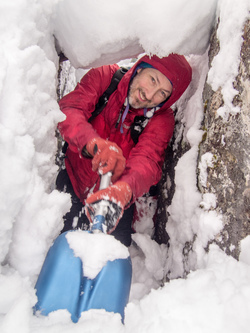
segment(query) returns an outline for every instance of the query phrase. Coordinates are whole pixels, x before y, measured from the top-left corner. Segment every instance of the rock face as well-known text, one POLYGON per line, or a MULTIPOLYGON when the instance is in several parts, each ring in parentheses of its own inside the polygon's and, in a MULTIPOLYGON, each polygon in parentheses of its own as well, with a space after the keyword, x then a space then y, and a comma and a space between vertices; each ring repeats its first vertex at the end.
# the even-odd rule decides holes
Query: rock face
MULTIPOLYGON (((238 93, 233 102, 234 106, 238 106, 241 111, 234 115, 230 115, 226 121, 219 116, 217 111, 224 103, 222 94, 220 89, 214 92, 207 82, 203 90, 204 113, 203 128, 204 134, 199 149, 199 159, 197 162, 197 184, 201 194, 212 193, 216 196, 217 201, 215 210, 223 216, 223 221, 224 227, 221 233, 214 241, 228 254, 238 259, 240 252, 240 241, 248 235, 250 235, 250 76, 250 21, 248 20, 244 27, 243 41, 241 52, 241 58, 238 75, 235 79, 234 86, 238 93), (212 158, 212 162, 207 168, 206 182, 201 181, 198 165, 202 158, 208 152, 212 158)), ((174 179, 174 168, 178 162, 178 158, 184 154, 189 148, 182 145, 179 146, 177 153, 170 145, 166 153, 166 160, 163 169, 163 175, 160 186, 161 190, 157 216, 159 225, 156 230, 155 239, 160 243, 168 243, 169 237, 165 230, 168 219, 167 207, 171 204, 175 189, 174 182, 170 181, 174 179)), ((220 49, 220 45, 217 36, 217 26, 211 36, 209 55, 209 66, 220 49)))
MULTIPOLYGON (((217 205, 216 210, 223 214, 224 221, 224 228, 220 236, 215 242, 228 254, 238 259, 240 251, 239 242, 248 235, 250 234, 250 88, 250 21, 247 21, 244 28, 243 42, 241 52, 241 59, 239 69, 239 73, 234 82, 234 88, 239 92, 232 103, 240 108, 240 112, 235 115, 230 115, 226 122, 216 112, 224 103, 220 89, 214 92, 208 84, 205 85, 203 96, 205 106, 206 104, 204 119, 204 134, 202 143, 200 145, 200 158, 207 152, 213 153, 213 166, 207 168, 207 183, 202 185, 199 181, 199 188, 202 193, 214 193, 217 198, 217 205)), ((216 29, 212 35, 209 56, 209 66, 219 50, 219 44, 216 35, 216 29)))

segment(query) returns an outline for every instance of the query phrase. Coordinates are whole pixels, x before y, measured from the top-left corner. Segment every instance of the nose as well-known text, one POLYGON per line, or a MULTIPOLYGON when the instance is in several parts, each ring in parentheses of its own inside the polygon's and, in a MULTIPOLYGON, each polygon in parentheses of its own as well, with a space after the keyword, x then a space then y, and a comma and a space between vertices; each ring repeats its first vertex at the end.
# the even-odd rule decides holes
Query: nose
POLYGON ((152 88, 150 90, 149 88, 146 92, 145 90, 145 95, 148 101, 152 101, 156 93, 156 89, 152 88))

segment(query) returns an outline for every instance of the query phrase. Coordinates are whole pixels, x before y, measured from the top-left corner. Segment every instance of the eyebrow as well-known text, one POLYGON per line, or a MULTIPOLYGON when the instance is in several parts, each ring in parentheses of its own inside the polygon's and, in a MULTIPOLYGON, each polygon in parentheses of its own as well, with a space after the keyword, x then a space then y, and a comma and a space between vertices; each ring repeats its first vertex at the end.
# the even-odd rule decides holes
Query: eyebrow
MULTIPOLYGON (((159 85, 160 85, 160 81, 157 74, 154 75, 156 75, 156 79, 159 85)), ((170 91, 166 89, 161 89, 170 94, 171 94, 171 91, 170 91)))

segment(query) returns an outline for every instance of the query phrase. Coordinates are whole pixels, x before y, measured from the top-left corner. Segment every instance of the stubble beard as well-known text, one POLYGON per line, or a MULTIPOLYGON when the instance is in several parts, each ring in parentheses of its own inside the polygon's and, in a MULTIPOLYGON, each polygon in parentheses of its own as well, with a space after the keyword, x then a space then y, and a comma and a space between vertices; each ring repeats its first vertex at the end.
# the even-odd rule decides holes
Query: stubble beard
POLYGON ((143 94, 143 92, 138 87, 134 87, 133 84, 132 84, 129 91, 128 100, 130 106, 135 109, 145 108, 149 107, 148 102, 149 101, 142 102, 137 96, 136 98, 136 93, 141 94, 139 93, 143 94))
POLYGON ((136 98, 132 98, 134 97, 130 95, 132 94, 129 94, 128 99, 129 104, 132 108, 137 109, 141 108, 140 103, 140 101, 136 98))
POLYGON ((136 89, 135 86, 134 82, 132 82, 129 89, 128 100, 129 104, 132 108, 136 108, 134 109, 140 108, 138 107, 139 101, 135 96, 136 89))

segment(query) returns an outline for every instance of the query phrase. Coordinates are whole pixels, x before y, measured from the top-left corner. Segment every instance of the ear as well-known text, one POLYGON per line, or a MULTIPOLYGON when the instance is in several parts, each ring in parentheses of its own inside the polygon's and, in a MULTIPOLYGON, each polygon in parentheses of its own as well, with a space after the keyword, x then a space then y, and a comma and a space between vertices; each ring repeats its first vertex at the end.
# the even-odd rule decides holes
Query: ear
POLYGON ((141 68, 137 69, 137 74, 139 74, 142 70, 144 68, 141 68))

